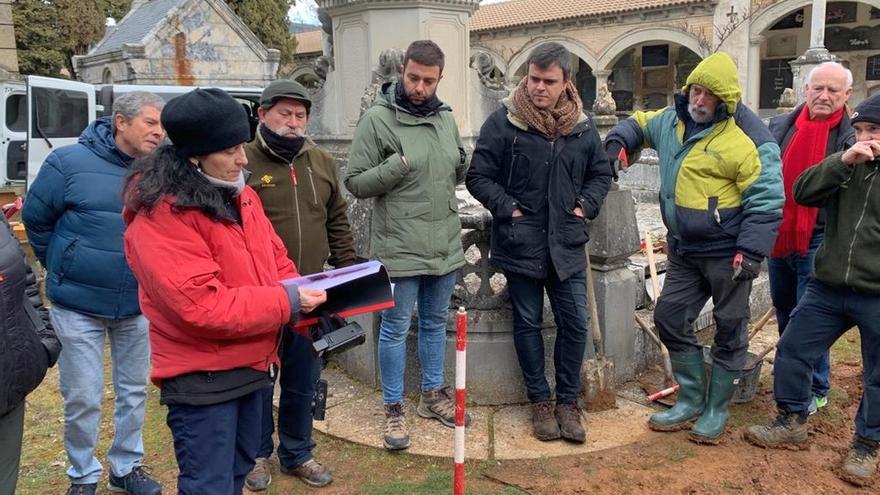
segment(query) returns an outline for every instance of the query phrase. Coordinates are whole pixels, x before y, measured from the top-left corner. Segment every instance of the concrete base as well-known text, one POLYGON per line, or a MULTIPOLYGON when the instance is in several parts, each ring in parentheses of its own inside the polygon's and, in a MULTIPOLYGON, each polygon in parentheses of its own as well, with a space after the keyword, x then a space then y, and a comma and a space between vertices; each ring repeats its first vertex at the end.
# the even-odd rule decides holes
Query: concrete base
MULTIPOLYGON (((473 420, 466 432, 466 459, 525 459, 577 454, 607 449, 636 442, 649 433, 645 421, 655 410, 624 399, 618 399, 618 409, 583 415, 588 434, 587 443, 580 445, 562 441, 542 442, 532 437, 530 405, 513 405, 500 407, 484 406, 469 406, 467 410, 473 420)), ((384 419, 381 393, 349 377, 336 367, 330 367, 322 374, 329 384, 326 420, 314 422, 314 428, 323 433, 357 443, 381 449, 384 419)), ((450 458, 453 454, 453 429, 442 426, 438 421, 421 418, 416 414, 417 397, 411 397, 407 402, 407 424, 410 430, 411 446, 405 453, 450 458)))

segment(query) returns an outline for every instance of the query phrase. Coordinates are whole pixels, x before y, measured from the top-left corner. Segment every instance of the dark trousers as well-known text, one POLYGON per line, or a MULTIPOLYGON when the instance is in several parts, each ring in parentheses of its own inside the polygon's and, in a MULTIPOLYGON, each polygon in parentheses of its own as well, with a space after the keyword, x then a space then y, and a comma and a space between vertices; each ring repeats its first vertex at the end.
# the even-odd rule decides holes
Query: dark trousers
POLYGON ((167 423, 172 433, 176 458, 179 467, 178 484, 178 493, 182 495, 241 495, 245 479, 254 465, 259 443, 259 436, 262 417, 262 389, 233 400, 209 406, 168 405, 167 423))
MULTIPOLYGON (((285 330, 279 352, 281 361, 280 382, 281 390, 278 411, 278 429, 279 443, 277 451, 280 464, 287 469, 293 469, 312 459, 312 451, 315 445, 312 439, 312 423, 313 415, 311 406, 315 391, 315 384, 320 376, 321 368, 321 360, 312 353, 312 341, 292 331, 285 330)), ((272 454, 274 425, 272 400, 273 396, 273 388, 268 388, 263 392, 262 403, 263 416, 258 457, 268 457, 272 454)))
POLYGON ((813 372, 813 363, 834 344, 838 338, 853 326, 859 326, 863 367, 863 394, 856 418, 856 432, 862 437, 880 441, 880 336, 880 296, 856 292, 846 288, 831 287, 814 279, 809 283, 805 294, 792 314, 786 331, 779 342, 774 365, 774 397, 780 409, 792 413, 807 411, 811 397, 810 378, 813 372))
POLYGON ((0 495, 11 495, 15 493, 20 461, 25 411, 25 403, 23 402, 4 415, 0 417, 0 495))
MULTIPOLYGON (((768 259, 768 267, 771 297, 775 308, 780 337, 786 329, 791 313, 805 293, 807 285, 812 276, 812 267, 815 253, 822 240, 822 236, 815 236, 811 240, 809 252, 804 256, 793 254, 785 257, 768 259)), ((825 352, 816 363, 812 379, 812 394, 819 397, 826 397, 830 388, 829 378, 830 370, 829 352, 825 352)))
POLYGON ((670 253, 667 262, 667 270, 661 295, 654 312, 654 319, 662 340, 670 352, 690 352, 702 349, 695 335, 693 324, 710 296, 714 305, 713 314, 716 326, 715 340, 712 350, 713 362, 729 371, 738 371, 744 367, 748 350, 747 324, 750 318, 749 298, 752 282, 736 282, 731 280, 733 274, 732 257, 713 257, 709 258, 683 257, 670 253))
POLYGON ((513 313, 514 344, 526 387, 527 396, 530 402, 548 401, 551 397, 551 392, 545 376, 544 343, 542 332, 544 300, 544 290, 546 289, 552 308, 557 329, 554 351, 554 361, 556 384, 556 400, 560 403, 576 403, 580 387, 580 372, 585 350, 588 319, 586 293, 585 271, 579 272, 561 282, 552 270, 548 279, 536 279, 512 273, 506 272, 513 313))

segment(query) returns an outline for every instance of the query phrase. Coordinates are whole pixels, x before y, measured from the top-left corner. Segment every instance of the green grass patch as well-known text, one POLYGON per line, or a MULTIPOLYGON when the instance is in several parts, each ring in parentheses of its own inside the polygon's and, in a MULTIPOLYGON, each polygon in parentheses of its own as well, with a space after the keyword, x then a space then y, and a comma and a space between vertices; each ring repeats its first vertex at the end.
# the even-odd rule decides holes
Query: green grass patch
POLYGON ((847 332, 842 336, 837 341, 832 347, 831 351, 832 361, 861 362, 861 350, 860 335, 857 328, 854 327, 847 332))
POLYGON ((688 445, 680 444, 673 444, 670 449, 666 457, 672 462, 679 463, 697 456, 695 449, 688 445))
POLYGON ((419 482, 413 482, 401 480, 396 480, 385 483, 371 484, 358 493, 362 495, 408 495, 416 493, 422 495, 445 495, 451 492, 452 486, 452 473, 440 471, 431 467, 428 472, 427 478, 423 481, 419 482))

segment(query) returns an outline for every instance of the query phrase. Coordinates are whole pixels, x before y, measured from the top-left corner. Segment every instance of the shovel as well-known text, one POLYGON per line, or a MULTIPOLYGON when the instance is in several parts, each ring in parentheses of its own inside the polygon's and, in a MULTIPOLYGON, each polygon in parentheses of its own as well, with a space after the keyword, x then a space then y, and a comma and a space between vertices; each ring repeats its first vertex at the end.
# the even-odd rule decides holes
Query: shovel
POLYGON ((595 357, 584 361, 582 369, 583 394, 585 410, 591 412, 607 410, 616 408, 616 396, 614 390, 614 369, 613 362, 605 357, 605 350, 599 323, 594 283, 588 247, 585 247, 587 262, 586 270, 587 274, 587 293, 590 310, 590 334, 594 347, 595 357))

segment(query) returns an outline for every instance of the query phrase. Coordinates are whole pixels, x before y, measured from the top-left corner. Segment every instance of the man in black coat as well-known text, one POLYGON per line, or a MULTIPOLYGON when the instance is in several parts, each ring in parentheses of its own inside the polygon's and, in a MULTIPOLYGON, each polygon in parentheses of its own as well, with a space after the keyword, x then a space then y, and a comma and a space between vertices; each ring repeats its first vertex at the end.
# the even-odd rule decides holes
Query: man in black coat
POLYGON ((493 113, 482 126, 467 177, 467 188, 493 215, 490 262, 506 275, 513 312, 514 342, 532 410, 534 435, 541 440, 553 440, 561 437, 579 443, 585 442, 586 435, 581 423, 577 400, 588 325, 585 245, 589 238, 589 220, 597 216, 611 182, 609 163, 598 133, 584 113, 579 95, 571 79, 570 53, 560 44, 550 42, 537 47, 528 58, 528 74, 504 102, 504 107, 493 113), (556 380, 556 404, 551 399, 551 391, 544 374, 544 346, 541 331, 545 288, 551 302, 557 329, 554 357, 556 380))
POLYGON ((25 396, 37 387, 43 379, 48 367, 54 365, 61 350, 61 345, 49 320, 48 313, 42 306, 35 277, 16 238, 7 223, 4 214, 0 212, 1 223, 0 228, 0 494, 10 494, 15 493, 21 450, 24 420, 25 396))

